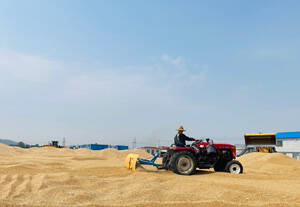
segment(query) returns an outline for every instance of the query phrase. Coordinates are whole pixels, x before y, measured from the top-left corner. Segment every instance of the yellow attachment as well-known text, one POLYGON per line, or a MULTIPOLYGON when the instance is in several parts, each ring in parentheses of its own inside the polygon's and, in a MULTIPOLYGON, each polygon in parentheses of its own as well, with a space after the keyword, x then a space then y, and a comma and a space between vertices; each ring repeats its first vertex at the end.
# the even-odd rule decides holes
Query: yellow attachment
POLYGON ((275 133, 260 133, 256 134, 244 134, 244 136, 273 136, 277 134, 275 133))
POLYGON ((275 133, 264 133, 259 134, 245 134, 244 136, 245 140, 245 144, 248 145, 254 145, 258 146, 267 145, 276 145, 276 137, 275 133))
POLYGON ((272 147, 256 147, 257 151, 260 152, 266 152, 264 153, 272 152, 272 147))
POLYGON ((138 154, 128 154, 126 158, 125 163, 126 168, 130 169, 134 171, 135 171, 137 162, 137 160, 139 156, 138 154))

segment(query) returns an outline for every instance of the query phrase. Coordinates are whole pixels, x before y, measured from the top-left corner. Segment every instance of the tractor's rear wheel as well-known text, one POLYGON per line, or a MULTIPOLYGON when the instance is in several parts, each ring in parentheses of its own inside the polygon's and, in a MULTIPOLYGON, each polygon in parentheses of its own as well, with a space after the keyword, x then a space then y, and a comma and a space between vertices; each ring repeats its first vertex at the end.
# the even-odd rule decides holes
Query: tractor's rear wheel
POLYGON ((235 174, 239 174, 243 173, 243 167, 241 163, 239 161, 235 160, 232 160, 230 161, 226 164, 225 171, 231 173, 235 174))
POLYGON ((183 175, 190 175, 195 173, 196 167, 196 160, 194 156, 191 152, 187 151, 178 151, 173 154, 170 161, 171 168, 175 173, 183 175))
POLYGON ((168 155, 167 154, 163 156, 162 163, 164 169, 168 170, 169 168, 168 159, 168 155))

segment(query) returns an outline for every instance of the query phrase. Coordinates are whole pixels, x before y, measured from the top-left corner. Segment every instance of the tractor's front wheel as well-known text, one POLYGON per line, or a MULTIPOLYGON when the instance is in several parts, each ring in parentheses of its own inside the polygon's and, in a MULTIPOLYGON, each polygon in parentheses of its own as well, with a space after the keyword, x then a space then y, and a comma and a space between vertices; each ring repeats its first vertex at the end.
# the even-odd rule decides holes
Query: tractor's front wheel
POLYGON ((239 174, 243 173, 243 167, 241 163, 239 161, 235 160, 232 160, 230 161, 226 164, 225 171, 231 173, 235 174, 239 174))
POLYGON ((171 158, 170 163, 171 168, 175 173, 183 175, 190 175, 195 173, 196 169, 196 160, 194 156, 191 152, 187 151, 178 151, 173 154, 171 158))

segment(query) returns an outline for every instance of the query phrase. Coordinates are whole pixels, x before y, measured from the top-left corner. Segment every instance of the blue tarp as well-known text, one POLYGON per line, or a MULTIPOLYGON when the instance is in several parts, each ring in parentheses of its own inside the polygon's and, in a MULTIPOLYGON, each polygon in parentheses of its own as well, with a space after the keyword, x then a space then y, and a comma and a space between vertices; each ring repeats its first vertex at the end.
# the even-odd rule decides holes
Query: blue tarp
POLYGON ((80 148, 85 148, 93 150, 100 150, 108 148, 113 148, 119 150, 127 150, 128 148, 128 146, 122 145, 110 145, 94 144, 88 144, 84 145, 81 145, 77 147, 80 148))
POLYGON ((100 150, 105 149, 109 147, 108 145, 93 144, 92 145, 91 143, 89 148, 92 150, 100 150))
POLYGON ((128 146, 122 145, 110 145, 110 148, 113 148, 119 150, 127 150, 130 148, 128 146))
POLYGON ((117 145, 117 149, 120 150, 128 150, 128 146, 121 145, 117 145))
POLYGON ((276 133, 276 137, 277 139, 290 138, 300 138, 300 131, 296 131, 298 132, 282 132, 276 133))

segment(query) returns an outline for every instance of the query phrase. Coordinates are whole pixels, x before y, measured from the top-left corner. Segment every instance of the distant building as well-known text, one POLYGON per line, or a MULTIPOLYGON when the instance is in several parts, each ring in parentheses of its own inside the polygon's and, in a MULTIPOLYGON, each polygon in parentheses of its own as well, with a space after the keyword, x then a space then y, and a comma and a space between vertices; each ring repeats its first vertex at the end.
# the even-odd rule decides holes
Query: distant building
POLYGON ((255 152, 259 151, 264 152, 277 152, 282 153, 295 159, 296 159, 300 160, 300 131, 296 132, 284 132, 272 133, 246 134, 244 135, 245 141, 245 145, 236 145, 237 155, 240 156, 247 153, 255 152))
POLYGON ((283 153, 293 158, 300 160, 300 131, 296 132, 280 132, 276 134, 276 151, 279 152, 283 153))
POLYGON ((166 150, 165 147, 158 147, 147 146, 139 148, 142 149, 151 154, 154 156, 157 154, 159 154, 159 157, 161 157, 161 154, 162 150, 166 150))
POLYGON ((71 148, 77 148, 75 149, 81 148, 85 148, 93 150, 101 150, 109 148, 113 148, 119 150, 128 150, 128 146, 122 145, 112 145, 96 144, 87 144, 83 145, 74 146, 71 148))
POLYGON ((109 145, 97 144, 86 144, 84 145, 78 145, 77 148, 85 148, 93 150, 100 150, 108 148, 109 145))

